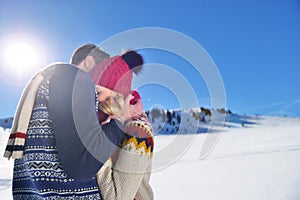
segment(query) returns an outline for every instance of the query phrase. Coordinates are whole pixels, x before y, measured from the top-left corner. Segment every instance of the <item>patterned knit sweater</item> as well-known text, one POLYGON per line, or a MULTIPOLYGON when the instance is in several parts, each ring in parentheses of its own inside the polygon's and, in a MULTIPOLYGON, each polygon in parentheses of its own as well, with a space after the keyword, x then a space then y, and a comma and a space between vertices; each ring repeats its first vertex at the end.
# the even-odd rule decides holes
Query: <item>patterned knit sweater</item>
POLYGON ((54 131, 52 128, 52 121, 47 108, 47 103, 49 96, 49 80, 44 80, 39 88, 26 136, 25 150, 23 157, 19 159, 15 159, 13 179, 13 194, 14 200, 39 199, 78 199, 82 198, 93 199, 100 199, 99 191, 94 179, 78 182, 71 178, 69 178, 61 164, 59 155, 56 146, 56 139, 54 131))
POLYGON ((103 200, 150 200, 154 199, 152 188, 149 184, 151 170, 151 166, 154 143, 153 138, 153 130, 151 125, 148 120, 146 115, 142 115, 137 118, 134 118, 126 124, 125 130, 128 135, 126 137, 117 154, 107 161, 97 174, 97 179, 103 200))
MULTIPOLYGON (((24 152, 23 157, 15 159, 12 190, 14 199, 19 200, 69 199, 101 199, 100 193, 96 179, 96 173, 101 167, 114 153, 116 149, 114 146, 120 144, 124 141, 124 133, 114 120, 101 128, 98 122, 97 115, 95 111, 96 101, 96 96, 94 86, 88 75, 74 66, 65 64, 55 64, 55 70, 45 76, 38 89, 36 96, 34 96, 34 104, 26 135, 25 145, 21 147, 24 152)), ((7 147, 8 148, 19 148, 18 144, 17 146, 7 147)))

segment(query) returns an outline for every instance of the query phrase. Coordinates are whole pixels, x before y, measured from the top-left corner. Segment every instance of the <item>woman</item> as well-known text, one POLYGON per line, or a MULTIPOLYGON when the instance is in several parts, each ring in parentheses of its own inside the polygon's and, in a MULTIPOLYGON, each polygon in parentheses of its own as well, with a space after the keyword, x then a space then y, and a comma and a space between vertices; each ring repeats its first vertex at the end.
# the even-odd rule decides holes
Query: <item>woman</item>
MULTIPOLYGON (((97 173, 97 178, 98 184, 102 198, 110 200, 114 199, 127 200, 139 199, 148 200, 154 199, 153 192, 149 183, 153 150, 153 130, 148 120, 146 115, 142 114, 125 122, 123 120, 124 130, 127 134, 124 141, 116 154, 111 157, 97 173)), ((130 91, 133 72, 139 74, 143 61, 142 57, 134 51, 130 51, 120 56, 118 56, 107 59, 93 69, 90 73, 95 84, 99 102, 99 109, 98 111, 99 123, 104 124, 113 118, 118 118, 122 117, 119 113, 126 101, 130 101, 130 104, 138 104, 142 106, 139 93, 130 91)), ((135 116, 132 112, 130 116, 135 116)))

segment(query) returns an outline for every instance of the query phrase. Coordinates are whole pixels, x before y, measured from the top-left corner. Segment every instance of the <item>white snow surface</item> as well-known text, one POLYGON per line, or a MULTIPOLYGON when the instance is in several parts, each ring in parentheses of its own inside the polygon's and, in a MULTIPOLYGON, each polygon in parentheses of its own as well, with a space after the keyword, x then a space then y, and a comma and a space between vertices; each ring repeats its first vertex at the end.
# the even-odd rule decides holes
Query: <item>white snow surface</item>
MULTIPOLYGON (((244 127, 236 128, 225 128, 212 152, 204 159, 200 159, 200 151, 207 134, 197 134, 193 143, 187 151, 174 163, 161 169, 152 172, 151 181, 155 196, 155 199, 161 200, 178 199, 194 199, 217 200, 221 199, 240 200, 300 200, 300 118, 268 117, 261 117, 255 124, 244 127)), ((0 161, 0 198, 7 200, 12 199, 11 192, 11 186, 13 163, 12 159, 9 161, 1 156, 0 161)), ((177 137, 184 140, 187 135, 156 135, 155 139, 154 163, 156 158, 155 153, 166 147, 177 137)), ((0 152, 3 154, 8 137, 8 130, 4 130, 0 128, 0 152)))

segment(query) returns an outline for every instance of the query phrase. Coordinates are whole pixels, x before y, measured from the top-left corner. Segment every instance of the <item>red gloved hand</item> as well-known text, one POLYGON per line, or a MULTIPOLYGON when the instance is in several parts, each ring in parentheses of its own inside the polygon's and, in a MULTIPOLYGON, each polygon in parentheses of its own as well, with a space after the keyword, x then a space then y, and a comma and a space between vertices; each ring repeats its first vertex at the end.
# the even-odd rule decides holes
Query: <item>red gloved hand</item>
POLYGON ((131 95, 132 95, 135 97, 131 99, 130 102, 131 105, 135 105, 138 101, 140 98, 141 100, 141 97, 139 93, 135 90, 136 91, 131 91, 131 95))

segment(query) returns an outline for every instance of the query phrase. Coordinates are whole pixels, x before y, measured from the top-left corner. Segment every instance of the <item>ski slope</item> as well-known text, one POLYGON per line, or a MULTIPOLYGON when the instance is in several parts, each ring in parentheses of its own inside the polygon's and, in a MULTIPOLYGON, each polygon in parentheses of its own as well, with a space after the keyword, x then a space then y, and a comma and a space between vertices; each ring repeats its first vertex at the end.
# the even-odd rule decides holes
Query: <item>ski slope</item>
MULTIPOLYGON (((166 166, 161 169, 157 169, 152 173, 151 182, 155 195, 155 199, 164 200, 194 199, 217 200, 221 199, 240 200, 248 199, 263 200, 300 200, 300 118, 262 117, 254 124, 248 125, 244 127, 232 128, 238 126, 226 126, 212 152, 204 159, 200 159, 200 152, 202 145, 206 138, 207 134, 201 134, 195 135, 194 142, 186 152, 176 162, 166 166)), ((0 198, 7 200, 12 199, 11 194, 11 185, 13 162, 0 157, 0 198)), ((185 140, 189 135, 157 135, 155 138, 155 150, 153 160, 155 167, 156 159, 155 154, 163 149, 168 147, 175 138, 185 140)), ((8 135, 7 131, 0 130, 0 150, 3 152, 7 139, 8 135)))

